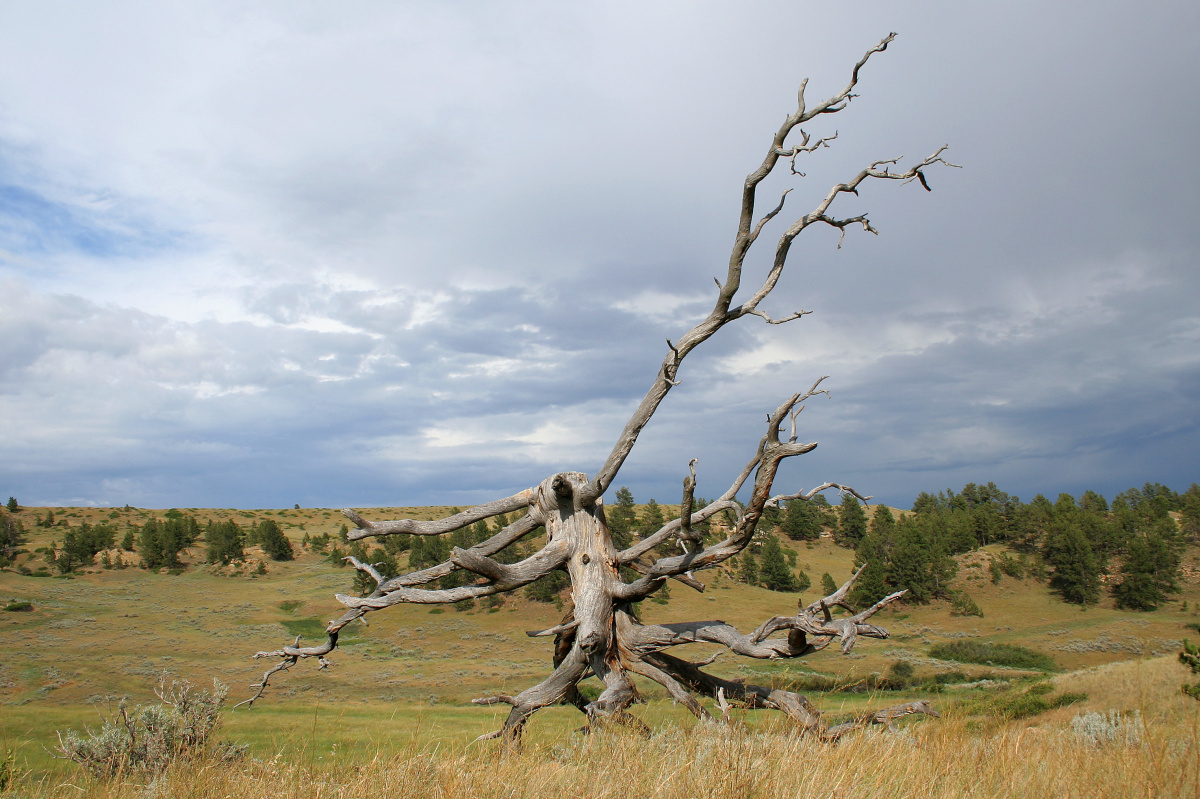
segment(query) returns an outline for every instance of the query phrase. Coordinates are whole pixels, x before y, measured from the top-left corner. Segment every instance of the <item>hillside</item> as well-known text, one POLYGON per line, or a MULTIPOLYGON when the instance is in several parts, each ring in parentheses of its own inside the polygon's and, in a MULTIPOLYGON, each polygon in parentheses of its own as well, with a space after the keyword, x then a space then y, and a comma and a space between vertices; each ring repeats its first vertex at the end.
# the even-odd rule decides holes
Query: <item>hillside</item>
MULTIPOLYGON (((37 764, 50 765, 39 749, 53 740, 53 730, 95 720, 95 702, 119 694, 146 701, 162 672, 205 686, 216 678, 230 685, 232 703, 241 700, 271 661, 250 660, 256 650, 277 648, 302 633, 311 642, 340 607, 331 595, 350 590, 354 574, 301 547, 303 535, 337 534, 343 517, 326 509, 259 510, 179 509, 201 520, 277 521, 298 551, 296 561, 276 563, 250 549, 247 566, 220 568, 203 564, 201 546, 187 551, 182 574, 96 567, 62 577, 36 577, 0 571, 0 599, 13 606, 28 601, 33 609, 0 613, 5 656, 0 663, 0 702, 6 704, 2 732, 37 764), (254 574, 259 559, 267 573, 254 574)), ((237 710, 227 721, 229 736, 251 740, 267 750, 314 724, 314 713, 337 714, 346 720, 321 733, 332 743, 348 730, 366 740, 413 733, 462 741, 494 728, 498 710, 466 704, 475 696, 516 691, 540 681, 550 670, 551 641, 526 637, 525 631, 553 626, 562 614, 554 605, 517 597, 495 610, 402 606, 349 627, 328 671, 306 661, 278 678, 254 710, 237 710)), ((1001 680, 1025 673, 997 665, 971 665, 933 659, 928 652, 935 644, 967 640, 1020 644, 1050 655, 1062 670, 1079 670, 1122 661, 1172 655, 1200 618, 1200 558, 1195 548, 1186 553, 1184 591, 1170 606, 1148 614, 1115 610, 1109 598, 1086 610, 1059 601, 1041 581, 1005 577, 993 585, 986 567, 997 545, 962 556, 955 585, 968 589, 985 616, 953 616, 947 602, 901 606, 874 619, 892 633, 889 641, 862 641, 850 657, 832 648, 802 661, 756 661, 725 654, 711 667, 718 674, 783 685, 816 672, 850 683, 904 661, 914 665, 918 677, 952 673, 952 681, 1001 680)), ((741 585, 727 572, 703 572, 704 594, 673 583, 668 603, 644 602, 641 613, 648 623, 719 618, 747 631, 771 616, 793 612, 797 596, 741 585)), ((811 544, 783 541, 816 585, 802 597, 813 600, 823 572, 843 581, 850 572, 853 553, 824 539, 811 544)), ((76 524, 109 521, 136 526, 166 512, 131 509, 54 508, 54 517, 76 524)), ((29 539, 22 564, 37 565, 36 551, 61 534, 62 528, 34 527, 31 517, 48 509, 25 509, 29 539)), ((535 738, 579 724, 575 710, 540 713, 530 727, 535 738)), ((822 711, 848 712, 870 699, 864 694, 809 692, 822 711)), ((446 508, 383 508, 364 510, 375 518, 433 518, 446 508)), ((638 714, 691 724, 688 715, 656 700, 638 714)), ((655 700, 665 697, 658 687, 646 683, 644 695, 655 700)), ((710 655, 714 646, 692 645, 693 655, 710 655)))

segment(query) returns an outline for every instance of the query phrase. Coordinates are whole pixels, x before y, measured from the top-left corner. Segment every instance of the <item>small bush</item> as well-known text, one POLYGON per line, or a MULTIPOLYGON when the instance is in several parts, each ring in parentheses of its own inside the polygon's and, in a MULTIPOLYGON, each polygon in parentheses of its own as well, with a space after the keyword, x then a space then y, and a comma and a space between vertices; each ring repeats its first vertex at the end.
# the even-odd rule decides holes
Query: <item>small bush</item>
MULTIPOLYGON (((1200 646, 1192 646, 1188 640, 1184 638, 1183 647, 1178 657, 1181 663, 1188 667, 1193 675, 1200 675, 1200 646)), ((1200 682, 1192 684, 1182 684, 1182 693, 1200 701, 1200 682)))
POLYGON ((5 749, 0 757, 0 793, 4 792, 15 780, 18 777, 15 756, 11 749, 5 749))
POLYGON ((5 611, 12 612, 31 612, 34 608, 32 602, 25 601, 13 600, 8 603, 5 608, 5 611))
POLYGON ((1021 719, 1041 714, 1050 710, 1070 705, 1087 699, 1087 694, 1067 692, 1053 696, 1054 686, 1047 682, 1041 682, 1031 686, 1022 692, 1010 691, 984 699, 981 709, 985 712, 1008 720, 1021 719))
POLYGON ((115 714, 106 719, 98 733, 86 729, 83 735, 73 730, 58 734, 61 757, 75 761, 98 779, 110 779, 131 770, 159 774, 177 759, 196 756, 206 750, 210 735, 220 722, 219 711, 229 688, 215 680, 213 692, 197 691, 188 682, 161 683, 156 692, 162 703, 136 707, 131 714, 124 699, 120 701, 115 714))
POLYGON ((1135 710, 1128 716, 1124 717, 1117 711, 1111 710, 1106 714, 1092 712, 1077 715, 1071 720, 1072 734, 1086 745, 1098 747, 1111 744, 1130 746, 1141 746, 1143 738, 1144 725, 1139 712, 1135 710))
POLYGON ((951 615, 960 616, 969 616, 984 617, 983 612, 966 591, 960 590, 952 591, 950 596, 951 604, 951 615))
POLYGON ((888 669, 887 680, 888 685, 894 689, 900 689, 909 685, 912 681, 915 674, 915 669, 913 665, 905 661, 894 661, 888 669))
POLYGON ((1050 656, 1022 646, 974 640, 958 640, 933 646, 929 651, 932 657, 966 663, 1006 666, 1017 668, 1042 671, 1057 671, 1057 665, 1050 656))

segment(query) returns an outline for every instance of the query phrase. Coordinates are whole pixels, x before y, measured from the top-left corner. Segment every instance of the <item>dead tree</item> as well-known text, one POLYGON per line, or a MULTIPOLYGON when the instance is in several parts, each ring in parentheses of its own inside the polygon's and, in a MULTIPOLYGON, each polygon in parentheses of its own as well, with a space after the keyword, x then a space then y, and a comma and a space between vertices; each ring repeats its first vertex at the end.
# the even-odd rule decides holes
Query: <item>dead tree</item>
POLYGON ((798 319, 808 310, 773 319, 759 306, 778 284, 795 237, 814 225, 876 233, 866 214, 841 218, 830 211, 841 194, 856 194, 868 180, 919 182, 928 191, 925 170, 937 164, 955 166, 942 159, 945 146, 914 165, 902 169, 897 158, 873 162, 848 181, 835 185, 811 211, 795 219, 780 235, 766 279, 741 299, 744 260, 766 225, 782 212, 787 191, 773 209, 758 218, 756 193, 762 181, 781 165, 798 177, 797 159, 827 146, 837 135, 814 139, 801 125, 842 111, 851 103, 861 68, 895 38, 893 33, 871 48, 855 65, 846 88, 811 107, 805 97, 807 80, 800 84, 797 107, 775 133, 762 162, 744 181, 736 239, 713 309, 703 321, 667 345, 667 353, 644 398, 623 429, 607 459, 592 477, 580 472, 560 472, 525 490, 435 521, 369 521, 350 509, 343 512, 358 526, 349 536, 353 540, 397 534, 440 536, 500 514, 524 513, 489 539, 468 549, 455 548, 447 561, 422 570, 385 579, 372 565, 350 558, 353 567, 371 576, 377 587, 367 596, 336 595, 347 611, 327 626, 328 641, 308 648, 295 644, 254 656, 281 659, 262 679, 248 705, 263 694, 272 676, 304 658, 317 657, 324 668, 344 626, 372 612, 403 603, 444 604, 516 590, 558 569, 570 577, 571 608, 559 625, 529 635, 554 637, 553 672, 546 680, 514 696, 501 695, 475 701, 481 704, 507 703, 512 708, 501 730, 483 737, 517 741, 530 716, 543 707, 569 702, 587 715, 590 726, 613 722, 643 726, 626 710, 640 698, 631 674, 651 679, 701 719, 710 717, 695 695, 717 698, 723 712, 731 704, 784 711, 803 730, 831 740, 853 729, 915 712, 933 713, 926 702, 873 711, 852 722, 829 728, 815 707, 800 694, 727 680, 702 671, 703 665, 668 654, 670 647, 697 642, 716 644, 751 658, 799 658, 821 650, 837 638, 843 653, 849 653, 859 637, 888 638, 888 633, 868 620, 905 593, 899 590, 859 613, 845 602, 857 574, 832 594, 799 609, 795 616, 772 617, 748 635, 719 620, 644 626, 633 608, 673 579, 703 592, 696 575, 735 556, 750 542, 765 508, 833 487, 866 500, 849 486, 827 482, 807 492, 772 496, 773 482, 782 460, 814 450, 816 443, 798 443, 795 420, 807 398, 824 393, 819 379, 806 391, 789 397, 767 416, 766 430, 751 457, 725 493, 702 509, 694 510, 695 460, 685 478, 680 518, 618 552, 605 520, 602 497, 664 398, 679 383, 680 367, 687 355, 727 324, 752 316, 774 325, 798 319), (545 546, 522 561, 505 565, 492 557, 540 527, 545 529, 545 546), (696 526, 722 512, 734 518, 722 541, 706 542, 696 526), (475 576, 471 584, 443 589, 424 587, 460 569, 475 576), (604 685, 599 697, 589 702, 576 686, 593 675, 604 685), (677 541, 680 554, 648 560, 656 548, 677 541), (749 499, 743 507, 734 499, 749 483, 749 499), (851 615, 833 618, 834 607, 846 608, 851 615), (637 577, 624 580, 621 567, 629 567, 637 577))

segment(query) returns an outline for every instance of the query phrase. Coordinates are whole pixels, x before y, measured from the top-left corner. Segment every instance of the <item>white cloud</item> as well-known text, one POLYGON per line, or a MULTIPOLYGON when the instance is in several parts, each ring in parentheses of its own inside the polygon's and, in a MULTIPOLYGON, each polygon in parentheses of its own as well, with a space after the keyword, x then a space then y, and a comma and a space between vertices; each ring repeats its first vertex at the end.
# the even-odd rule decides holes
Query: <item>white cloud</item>
MULTIPOLYGON (((773 314, 806 307, 816 314, 781 328, 744 319, 698 350, 621 476, 644 495, 674 496, 686 457, 702 455, 703 479, 718 485, 756 442, 762 412, 827 372, 835 398, 805 412, 821 448, 797 468, 855 473, 889 496, 969 479, 1055 487, 1191 480, 1198 380, 1197 171, 1191 151, 1197 104, 1195 8, 1116 3, 1102 15, 1043 5, 939 7, 872 2, 846 9, 778 1, 746 7, 708 2, 609 5, 389 3, 22 4, 0 10, 0 474, 24 500, 71 498, 167 505, 347 504, 347 493, 371 502, 465 501, 540 478, 545 468, 595 469, 673 339, 711 307, 711 276, 724 274, 743 177, 757 164, 804 74, 815 97, 842 87, 850 64, 888 29, 902 36, 865 70, 859 98, 827 127, 841 132, 833 148, 811 157, 783 215, 802 213, 872 158, 927 152, 948 139, 963 170, 930 173, 934 189, 873 185, 841 206, 845 214, 869 211, 882 236, 805 234, 770 306, 773 314)), ((748 263, 746 285, 766 272, 761 255, 748 263)), ((776 180, 761 192, 767 206, 784 186, 776 180)))

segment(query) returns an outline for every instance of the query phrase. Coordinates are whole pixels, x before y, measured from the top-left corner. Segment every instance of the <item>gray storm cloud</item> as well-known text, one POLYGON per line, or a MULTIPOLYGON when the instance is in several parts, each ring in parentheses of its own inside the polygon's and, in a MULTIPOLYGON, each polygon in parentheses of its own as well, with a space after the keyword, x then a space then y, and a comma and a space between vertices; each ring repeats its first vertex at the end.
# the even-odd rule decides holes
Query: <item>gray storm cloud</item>
POLYGON ((757 163, 804 76, 813 97, 837 92, 863 51, 892 29, 901 36, 866 68, 853 105, 811 132, 839 138, 805 162, 783 216, 807 212, 828 189, 876 158, 921 157, 947 141, 959 169, 931 172, 932 193, 915 186, 872 186, 839 213, 869 212, 881 236, 805 234, 768 311, 814 310, 788 327, 738 324, 698 351, 619 478, 641 499, 675 500, 689 457, 700 457, 700 493, 717 494, 754 448, 765 411, 825 373, 833 396, 808 403, 801 435, 822 445, 783 473, 797 488, 836 478, 902 507, 918 492, 990 480, 1023 497, 1094 488, 1108 494, 1153 479, 1181 489, 1196 478, 1200 384, 1197 166, 1190 154, 1200 103, 1192 5, 860 3, 850 10, 803 2, 615 4, 580 9, 551 3, 444 3, 87 5, 49 2, 0 10, 0 488, 28 503, 240 506, 467 503, 530 484, 555 469, 595 469, 654 373, 666 343, 707 311, 733 237, 741 180, 757 163))

